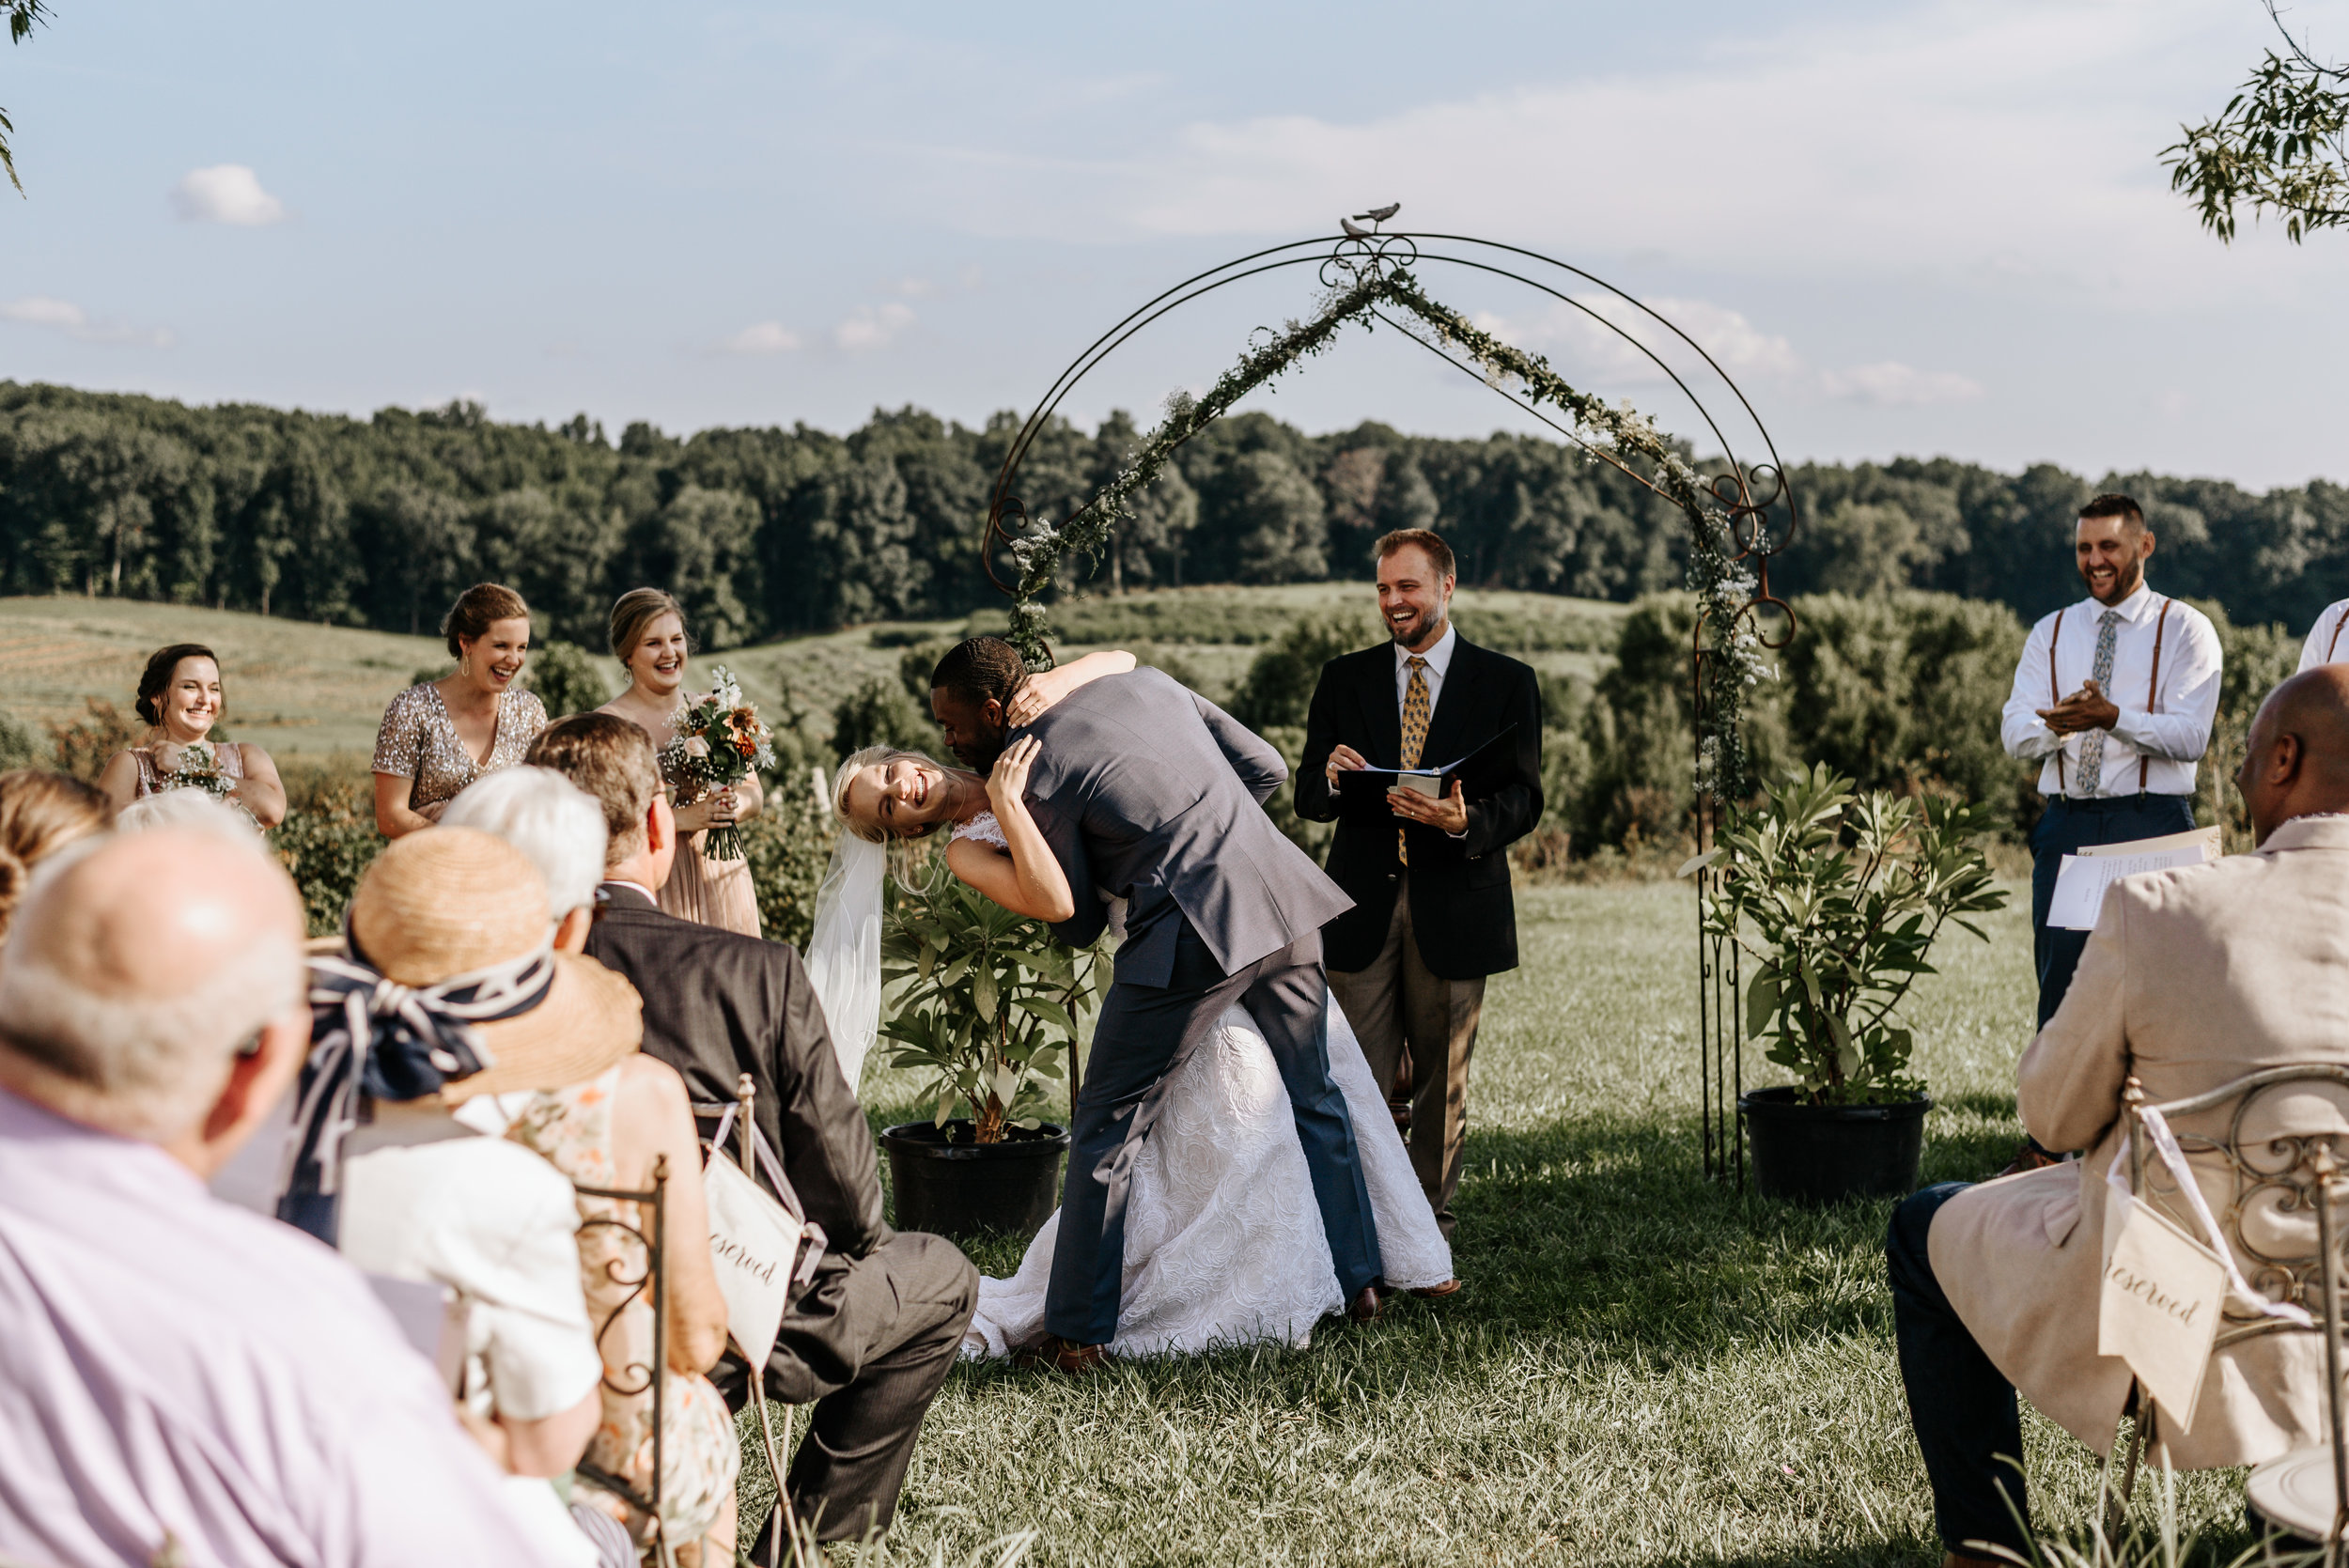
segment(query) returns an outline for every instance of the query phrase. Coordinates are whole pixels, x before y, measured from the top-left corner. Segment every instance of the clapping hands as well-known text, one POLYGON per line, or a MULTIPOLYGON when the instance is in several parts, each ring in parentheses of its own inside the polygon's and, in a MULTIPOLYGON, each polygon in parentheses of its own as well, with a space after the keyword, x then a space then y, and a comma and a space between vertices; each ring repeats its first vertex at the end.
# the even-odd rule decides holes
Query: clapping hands
POLYGON ((2096 680, 2091 677, 2084 682, 2082 688, 2052 707, 2035 710, 2049 728, 2060 736, 2067 736, 2092 728, 2109 730, 2119 718, 2119 707, 2104 696, 2096 680))

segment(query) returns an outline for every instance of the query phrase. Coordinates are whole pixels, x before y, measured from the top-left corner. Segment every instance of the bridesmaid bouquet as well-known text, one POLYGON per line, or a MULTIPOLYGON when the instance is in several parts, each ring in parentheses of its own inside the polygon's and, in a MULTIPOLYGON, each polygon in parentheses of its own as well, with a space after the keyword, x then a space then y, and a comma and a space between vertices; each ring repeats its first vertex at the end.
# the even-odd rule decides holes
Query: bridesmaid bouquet
POLYGON ((217 800, 230 800, 237 781, 223 771, 216 748, 211 742, 199 740, 181 747, 173 770, 159 779, 163 788, 197 788, 217 800))
MULTIPOLYGON (((775 766, 770 734, 729 671, 719 665, 711 670, 716 682, 712 691, 682 708, 675 723, 675 737, 661 754, 664 771, 671 779, 691 783, 696 799, 775 766)), ((721 861, 743 858, 747 850, 738 827, 728 824, 708 830, 703 850, 705 860, 721 861)))

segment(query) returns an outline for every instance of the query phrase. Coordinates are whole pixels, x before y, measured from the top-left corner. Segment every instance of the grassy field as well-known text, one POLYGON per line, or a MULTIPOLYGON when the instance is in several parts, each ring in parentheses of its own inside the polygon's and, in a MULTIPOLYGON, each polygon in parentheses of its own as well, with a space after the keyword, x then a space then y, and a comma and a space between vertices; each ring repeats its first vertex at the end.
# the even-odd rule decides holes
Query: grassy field
MULTIPOLYGON (((889 1561, 959 1561, 1008 1530, 1038 1531, 1031 1561, 1047 1563, 1929 1564, 1940 1556, 1896 1369, 1880 1248, 1889 1203, 1810 1212, 1705 1185, 1697 1149, 1690 893, 1684 885, 1531 889, 1521 894, 1526 965, 1492 986, 1476 1069, 1456 1263, 1467 1290, 1442 1305, 1406 1300, 1367 1330, 1326 1325, 1314 1346, 1129 1364, 1084 1384, 995 1367, 959 1369, 929 1416, 889 1561)), ((1970 1179, 1998 1169, 2014 1149, 2013 1069, 2032 1020, 2028 919, 2013 908, 1991 922, 1993 943, 1953 938, 1913 1004, 1921 1069, 1934 1089, 1923 1179, 1970 1179)), ((2058 1428, 2028 1416, 2028 1467, 2043 1526, 2085 1520, 2095 1483, 2090 1455, 2058 1428)), ((2240 1545, 2240 1476, 2232 1472, 2181 1478, 2185 1517, 2240 1545)), ((885 1068, 864 1085, 878 1124, 915 1112, 885 1068)), ((1006 1243, 978 1257, 988 1272, 1008 1272, 1019 1249, 1006 1243)))
MULTIPOLYGON (((281 755, 366 752, 384 706, 419 671, 447 666, 445 648, 437 639, 320 626, 241 613, 72 596, 0 598, 0 709, 35 728, 81 717, 86 698, 99 697, 128 712, 147 654, 172 642, 211 645, 223 658, 231 733, 281 755)), ((1366 583, 1319 583, 1269 587, 1208 587, 1072 600, 1055 610, 1063 658, 1112 644, 1160 650, 1215 697, 1227 696, 1265 644, 1305 616, 1351 612, 1372 619, 1376 598, 1366 583)), ((761 705, 791 704, 823 717, 868 676, 894 677, 907 647, 1003 627, 1001 612, 932 622, 894 622, 704 654, 731 667, 761 705)), ((1515 650, 1545 671, 1592 675, 1603 668, 1625 606, 1532 594, 1470 591, 1459 594, 1455 611, 1469 634, 1515 650)), ((817 718, 817 729, 829 735, 829 717, 817 718)), ((616 686, 617 666, 603 666, 616 686)))

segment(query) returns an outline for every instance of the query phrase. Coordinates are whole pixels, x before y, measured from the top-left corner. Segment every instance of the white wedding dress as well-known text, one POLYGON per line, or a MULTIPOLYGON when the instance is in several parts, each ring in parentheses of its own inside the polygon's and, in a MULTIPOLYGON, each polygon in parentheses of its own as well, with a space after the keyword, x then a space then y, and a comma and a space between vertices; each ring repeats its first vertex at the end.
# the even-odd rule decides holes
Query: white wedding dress
MULTIPOLYGON (((1164 1109, 1133 1165, 1126 1230, 1120 1317, 1111 1354, 1126 1356, 1190 1353, 1269 1340, 1302 1347, 1317 1321, 1345 1305, 1288 1098, 1271 1051, 1244 1008, 1235 1005, 1166 1082, 1164 1109)), ((1438 1285, 1453 1278, 1451 1255, 1360 1045, 1333 999, 1328 1005, 1330 1066, 1351 1111, 1387 1281, 1395 1289, 1438 1285)), ((1059 1215, 1055 1213, 1035 1235, 1012 1279, 982 1279, 978 1306, 962 1346, 966 1358, 997 1358, 1041 1336, 1059 1215)), ((958 828, 957 836, 1002 843, 991 815, 958 828)))

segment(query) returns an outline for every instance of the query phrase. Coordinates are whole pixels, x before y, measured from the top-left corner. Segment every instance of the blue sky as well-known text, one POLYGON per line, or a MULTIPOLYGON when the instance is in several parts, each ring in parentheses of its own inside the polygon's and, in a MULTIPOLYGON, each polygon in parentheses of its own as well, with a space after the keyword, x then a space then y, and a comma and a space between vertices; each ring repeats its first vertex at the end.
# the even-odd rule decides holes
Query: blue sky
MULTIPOLYGON (((28 200, 0 199, 0 377, 358 412, 474 396, 501 419, 647 418, 668 429, 801 421, 838 430, 908 401, 968 422, 1030 402, 1097 332, 1173 280, 1258 245, 1329 230, 1338 214, 1400 199, 1403 223, 1537 247, 1604 275, 1684 324, 1735 374, 1790 458, 1917 455, 2216 474, 2258 487, 2349 474, 2341 436, 2349 235, 2292 248, 2271 230, 2225 248, 2201 233, 2155 162, 2179 122, 2222 104, 2268 39, 2255 0, 1978 0, 1943 4, 1375 4, 643 6, 500 0, 383 7, 59 2, 55 23, 0 58, 28 200)), ((1520 424, 1505 406, 1389 334, 1357 335, 1256 403, 1315 430, 1375 417, 1417 432, 1461 435, 1520 424)), ((1157 327, 1081 387, 1069 412, 1152 411, 1172 389, 1210 381, 1255 327, 1311 308, 1310 280, 1294 272, 1252 285, 1157 327)), ((1429 289, 1549 357, 1568 377, 1688 429, 1693 415, 1636 361, 1562 306, 1491 280, 1428 270, 1429 289)), ((2308 0, 2292 13, 2320 47, 2349 55, 2349 0, 2308 0)))

